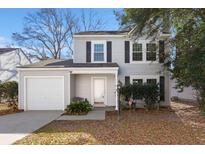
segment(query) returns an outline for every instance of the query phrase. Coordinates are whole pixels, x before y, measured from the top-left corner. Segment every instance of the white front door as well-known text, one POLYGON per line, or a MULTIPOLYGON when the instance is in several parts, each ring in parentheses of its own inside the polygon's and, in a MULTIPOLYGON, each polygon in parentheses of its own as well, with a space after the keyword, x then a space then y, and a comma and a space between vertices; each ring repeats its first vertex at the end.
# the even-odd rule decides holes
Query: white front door
POLYGON ((94 94, 94 103, 98 104, 99 102, 100 104, 103 103, 104 105, 105 99, 105 79, 103 78, 95 78, 94 81, 94 92, 93 90, 94 94))

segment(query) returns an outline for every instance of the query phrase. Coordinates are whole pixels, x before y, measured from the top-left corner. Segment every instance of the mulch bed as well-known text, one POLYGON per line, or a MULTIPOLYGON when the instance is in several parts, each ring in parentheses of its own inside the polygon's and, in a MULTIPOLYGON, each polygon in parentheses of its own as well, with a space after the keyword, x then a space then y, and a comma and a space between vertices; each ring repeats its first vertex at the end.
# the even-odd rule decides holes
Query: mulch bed
POLYGON ((65 112, 61 115, 65 115, 76 116, 87 115, 88 113, 88 112, 74 113, 65 112))
POLYGON ((0 116, 14 113, 19 113, 24 111, 22 110, 15 110, 15 111, 11 109, 6 109, 8 110, 0 110, 0 116))
POLYGON ((24 110, 15 110, 11 107, 9 107, 8 103, 0 103, 0 116, 3 115, 9 114, 22 112, 24 110))

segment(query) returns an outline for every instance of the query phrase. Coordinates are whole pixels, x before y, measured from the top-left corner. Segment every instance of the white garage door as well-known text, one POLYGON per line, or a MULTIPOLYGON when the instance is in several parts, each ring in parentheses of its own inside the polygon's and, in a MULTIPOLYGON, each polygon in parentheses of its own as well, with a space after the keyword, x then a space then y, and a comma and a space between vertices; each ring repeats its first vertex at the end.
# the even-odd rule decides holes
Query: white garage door
POLYGON ((26 104, 27 110, 63 110, 64 106, 64 82, 63 77, 30 77, 26 78, 26 104))

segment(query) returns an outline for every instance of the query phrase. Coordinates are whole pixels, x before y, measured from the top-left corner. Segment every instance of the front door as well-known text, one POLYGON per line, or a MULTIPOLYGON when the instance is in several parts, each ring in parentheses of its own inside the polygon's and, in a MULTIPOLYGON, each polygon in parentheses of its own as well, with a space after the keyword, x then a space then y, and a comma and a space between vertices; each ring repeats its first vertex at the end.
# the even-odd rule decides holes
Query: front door
POLYGON ((94 92, 93 90, 94 94, 94 104, 104 104, 105 100, 105 82, 104 78, 95 78, 94 81, 94 92))

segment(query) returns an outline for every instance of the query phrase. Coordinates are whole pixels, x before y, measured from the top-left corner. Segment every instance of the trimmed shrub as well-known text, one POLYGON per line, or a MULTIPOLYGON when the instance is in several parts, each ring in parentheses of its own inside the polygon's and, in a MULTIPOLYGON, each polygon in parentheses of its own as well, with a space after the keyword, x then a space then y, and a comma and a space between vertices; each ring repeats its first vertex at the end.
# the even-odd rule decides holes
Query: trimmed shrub
POLYGON ((143 92, 145 104, 146 104, 146 108, 150 110, 151 109, 155 109, 156 107, 156 105, 159 101, 159 94, 160 96, 159 91, 159 86, 156 84, 144 84, 144 88, 143 92))
POLYGON ((132 85, 132 96, 134 100, 139 99, 143 99, 144 93, 144 85, 142 84, 136 84, 136 83, 132 85))
POLYGON ((5 82, 0 85, 0 95, 2 100, 2 98, 4 99, 9 103, 9 107, 11 107, 15 110, 19 109, 18 108, 17 106, 18 98, 18 83, 15 81, 8 81, 10 82, 5 82))
POLYGON ((17 102, 18 94, 18 83, 15 81, 9 81, 11 82, 7 82, 3 83, 3 88, 4 90, 3 97, 9 101, 10 102, 17 102))
POLYGON ((123 99, 127 101, 131 98, 132 94, 133 89, 132 91, 132 85, 130 84, 128 85, 124 85, 124 87, 120 81, 118 84, 118 91, 121 97, 123 97, 123 99))
POLYGON ((90 111, 92 110, 92 106, 87 99, 83 100, 76 100, 71 102, 70 105, 69 104, 65 110, 65 114, 76 115, 82 115, 86 114, 90 111))
POLYGON ((142 84, 138 84, 122 85, 121 81, 120 83, 119 81, 118 92, 120 97, 120 101, 123 107, 127 108, 126 102, 127 103, 129 102, 127 101, 135 102, 134 100, 140 99, 144 101, 146 105, 145 107, 150 110, 150 109, 154 109, 159 102, 159 95, 160 97, 159 88, 159 84, 153 84, 149 83, 149 84, 146 83, 142 84))

